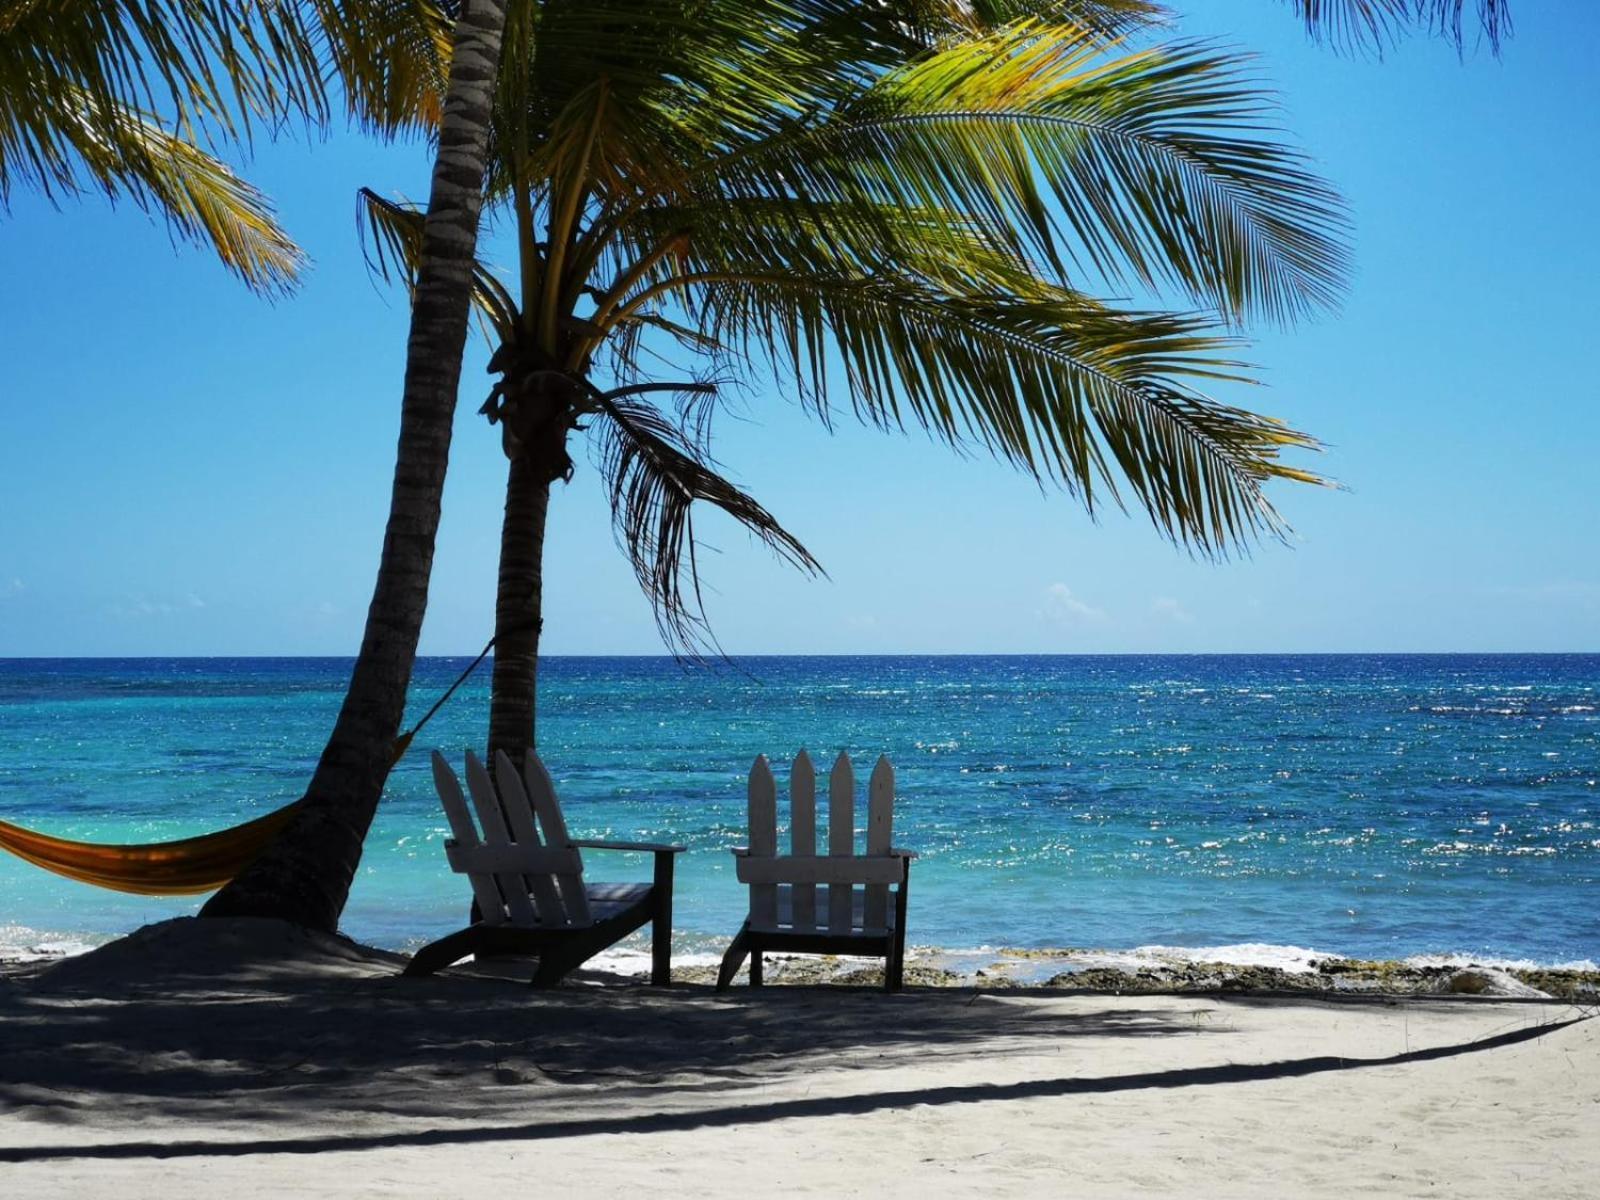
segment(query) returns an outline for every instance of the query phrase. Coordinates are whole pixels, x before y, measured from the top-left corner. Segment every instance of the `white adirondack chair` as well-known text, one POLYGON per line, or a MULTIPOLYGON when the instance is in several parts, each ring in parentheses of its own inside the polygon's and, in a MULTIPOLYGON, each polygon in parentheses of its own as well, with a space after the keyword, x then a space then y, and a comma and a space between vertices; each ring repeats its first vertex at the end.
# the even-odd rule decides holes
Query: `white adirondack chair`
POLYGON ((674 856, 684 847, 646 843, 573 839, 569 834, 548 773, 536 755, 529 753, 521 776, 504 752, 496 754, 494 779, 471 751, 466 754, 467 781, 482 830, 474 821, 458 779, 440 752, 431 755, 435 784, 454 836, 444 844, 452 870, 468 876, 475 899, 472 925, 420 949, 403 972, 408 976, 428 975, 470 955, 537 955, 540 961, 532 984, 546 987, 648 921, 652 923, 652 984, 664 986, 670 982, 670 945, 674 856), (580 849, 652 852, 655 873, 651 883, 585 883, 580 849))
POLYGON ((779 855, 776 784, 766 756, 757 756, 748 783, 749 846, 734 849, 738 880, 750 887, 750 914, 722 960, 717 987, 726 990, 748 954, 752 987, 762 983, 762 953, 769 950, 885 957, 886 990, 897 991, 903 982, 906 907, 911 851, 891 847, 894 790, 893 768, 886 757, 880 757, 869 780, 866 854, 856 854, 854 831, 855 791, 853 767, 847 754, 841 752, 830 774, 827 853, 817 855, 815 769, 804 749, 793 761, 790 780, 790 854, 779 855))

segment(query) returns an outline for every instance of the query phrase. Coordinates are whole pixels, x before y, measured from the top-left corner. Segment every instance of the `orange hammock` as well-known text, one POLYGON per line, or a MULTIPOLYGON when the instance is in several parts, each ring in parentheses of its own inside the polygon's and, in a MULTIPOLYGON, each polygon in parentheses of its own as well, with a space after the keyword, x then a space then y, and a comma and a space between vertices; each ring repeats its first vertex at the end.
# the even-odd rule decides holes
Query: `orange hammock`
MULTIPOLYGON (((0 848, 52 873, 95 886, 137 895, 179 895, 209 892, 221 888, 245 868, 288 823, 300 800, 236 827, 180 840, 142 844, 98 844, 51 837, 0 820, 0 848)), ((432 718, 489 653, 496 641, 492 638, 477 657, 412 728, 396 740, 393 760, 398 763, 419 730, 432 718)))
MULTIPOLYGON (((0 821, 0 848, 57 875, 102 888, 139 895, 180 895, 210 892, 222 887, 247 866, 288 823, 300 801, 295 802, 238 826, 180 840, 141 844, 97 844, 53 837, 0 821)), ((403 755, 416 731, 412 730, 396 741, 395 761, 403 755)))
POLYGON ((237 827, 185 839, 159 843, 116 845, 72 841, 45 835, 0 821, 0 848, 57 875, 103 888, 141 895, 181 895, 214 891, 236 876, 286 824, 299 801, 237 827))

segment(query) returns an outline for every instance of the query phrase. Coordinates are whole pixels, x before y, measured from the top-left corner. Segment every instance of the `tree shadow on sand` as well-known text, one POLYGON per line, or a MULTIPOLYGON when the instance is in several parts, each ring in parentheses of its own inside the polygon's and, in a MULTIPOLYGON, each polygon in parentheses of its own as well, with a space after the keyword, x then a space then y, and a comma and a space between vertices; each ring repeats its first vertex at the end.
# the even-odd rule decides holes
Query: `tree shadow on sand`
POLYGON ((1069 1053, 1078 1039, 1158 1039, 1181 1035, 1229 1036, 1225 999, 1200 1012, 1129 999, 1124 1007, 1076 1004, 1056 991, 985 993, 939 988, 896 995, 842 988, 774 988, 717 995, 702 987, 570 986, 548 994, 494 978, 399 979, 395 957, 255 925, 193 921, 174 934, 136 935, 110 953, 0 988, 0 1108, 18 1118, 96 1133, 89 1143, 0 1148, 0 1161, 299 1153, 680 1130, 902 1108, 1239 1082, 1451 1057, 1540 1036, 1570 1021, 1373 1060, 1331 1057, 990 1083, 908 1086, 897 1069, 960 1064, 959 1060, 1069 1053), (150 1136, 107 1144, 105 1135, 152 1118, 173 1134, 202 1121, 218 1135, 203 1140, 150 1136), (825 1068, 830 1094, 772 1096, 774 1086, 825 1068), (282 1138, 261 1138, 261 1125, 285 1128, 282 1138), (1015 1003, 1016 995, 1054 1003, 1015 1003))

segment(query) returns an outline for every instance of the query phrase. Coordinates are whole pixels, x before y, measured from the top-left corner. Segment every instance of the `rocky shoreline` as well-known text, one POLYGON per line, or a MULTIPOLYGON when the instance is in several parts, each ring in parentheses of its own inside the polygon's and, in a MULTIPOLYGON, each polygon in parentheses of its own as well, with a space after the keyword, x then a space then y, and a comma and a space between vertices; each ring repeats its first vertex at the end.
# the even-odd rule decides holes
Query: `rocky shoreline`
MULTIPOLYGON (((1103 959, 1121 957, 1107 952, 1058 950, 1032 951, 1001 949, 986 957, 967 955, 957 964, 939 950, 909 956, 904 977, 908 987, 963 987, 989 989, 1040 988, 1113 994, 1296 993, 1383 996, 1453 996, 1600 1003, 1600 972, 1550 968, 1513 968, 1475 964, 1421 965, 1391 960, 1363 960, 1333 957, 1310 960, 1305 969, 1208 961, 1153 961, 1146 965, 1104 965, 1103 959)), ((770 954, 766 958, 766 981, 777 985, 833 984, 882 986, 882 965, 858 959, 770 954)), ((674 979, 698 984, 715 982, 715 966, 675 967, 674 979)))
MULTIPOLYGON (((1526 967, 1456 962, 1444 965, 1337 957, 1308 958, 1292 967, 1186 958, 1176 953, 1156 954, 1095 950, 1001 948, 959 952, 924 947, 908 954, 904 983, 912 988, 1026 989, 1110 994, 1173 995, 1217 993, 1427 997, 1451 996, 1600 1005, 1600 971, 1534 966, 1526 967)), ((880 961, 844 957, 767 954, 765 980, 777 986, 834 985, 881 988, 884 973, 880 961)), ((47 973, 53 966, 78 956, 34 953, 22 957, 0 956, 0 984, 20 983, 47 973)), ((633 964, 645 958, 641 953, 626 963, 597 963, 579 974, 595 981, 625 979, 641 982, 648 974, 633 964)), ((675 964, 674 982, 713 985, 718 972, 714 960, 675 964)))

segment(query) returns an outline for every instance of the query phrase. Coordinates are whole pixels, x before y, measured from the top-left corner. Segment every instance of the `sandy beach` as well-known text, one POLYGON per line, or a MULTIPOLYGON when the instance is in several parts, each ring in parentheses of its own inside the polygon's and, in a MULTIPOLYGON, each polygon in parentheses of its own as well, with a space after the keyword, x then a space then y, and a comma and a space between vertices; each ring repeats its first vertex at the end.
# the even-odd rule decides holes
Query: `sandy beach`
POLYGON ((271 923, 173 921, 74 960, 9 967, 0 978, 0 1163, 8 1196, 444 1196, 537 1189, 544 1195, 685 1194, 1024 1195, 1069 1188, 1076 1194, 1590 1196, 1600 1171, 1600 1027, 1574 1004, 1457 997, 1111 995, 1038 988, 915 988, 899 996, 839 987, 777 987, 719 995, 698 984, 662 991, 587 975, 545 994, 508 980, 463 974, 418 981, 396 979, 397 957, 271 923))

